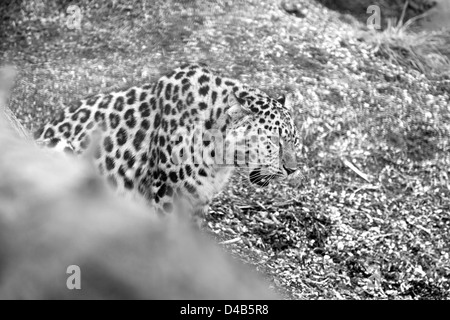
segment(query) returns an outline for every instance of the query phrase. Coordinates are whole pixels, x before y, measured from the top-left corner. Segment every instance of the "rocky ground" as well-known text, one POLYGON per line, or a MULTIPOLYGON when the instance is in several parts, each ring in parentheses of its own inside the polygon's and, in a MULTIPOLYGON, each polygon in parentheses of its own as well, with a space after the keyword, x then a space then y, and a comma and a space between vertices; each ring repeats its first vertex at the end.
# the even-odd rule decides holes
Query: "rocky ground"
POLYGON ((220 1, 207 5, 199 1, 139 1, 129 4, 125 1, 61 1, 50 4, 44 1, 3 3, 0 42, 0 62, 18 65, 21 72, 11 108, 30 130, 46 121, 64 104, 92 93, 102 92, 151 81, 161 73, 187 61, 202 61, 221 73, 277 96, 287 91, 294 94, 296 120, 303 140, 297 155, 301 158, 303 179, 299 186, 280 181, 263 190, 251 186, 243 176, 237 173, 224 192, 216 198, 207 221, 208 231, 230 253, 259 270, 284 297, 293 299, 450 299, 450 201, 448 137, 449 133, 449 79, 447 69, 439 75, 423 74, 413 67, 392 62, 358 32, 358 22, 350 16, 334 12, 311 0, 297 1, 294 14, 288 14, 277 1, 220 1), (81 9, 80 29, 67 11, 68 4, 77 4, 81 9))

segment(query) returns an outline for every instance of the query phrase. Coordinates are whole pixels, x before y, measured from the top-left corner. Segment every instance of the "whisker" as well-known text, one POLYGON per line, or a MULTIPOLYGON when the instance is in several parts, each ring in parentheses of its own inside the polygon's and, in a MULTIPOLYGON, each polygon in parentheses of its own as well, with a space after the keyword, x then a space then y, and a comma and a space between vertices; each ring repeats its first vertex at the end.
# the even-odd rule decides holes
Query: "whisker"
POLYGON ((269 184, 272 179, 276 177, 276 175, 267 175, 263 176, 261 175, 257 175, 254 181, 259 185, 263 185, 261 186, 265 187, 269 184))

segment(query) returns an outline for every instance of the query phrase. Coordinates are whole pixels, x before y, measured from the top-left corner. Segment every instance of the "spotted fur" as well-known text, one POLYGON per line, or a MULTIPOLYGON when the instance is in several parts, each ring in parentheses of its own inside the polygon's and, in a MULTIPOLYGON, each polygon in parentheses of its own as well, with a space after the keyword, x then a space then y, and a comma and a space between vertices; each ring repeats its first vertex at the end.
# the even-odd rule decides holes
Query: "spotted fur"
MULTIPOLYGON (((95 132, 100 132, 94 154, 96 164, 101 174, 105 176, 110 185, 121 193, 132 193, 146 200, 161 213, 170 213, 180 206, 183 212, 189 211, 204 212, 215 194, 221 190, 236 166, 248 168, 250 181, 264 187, 272 178, 285 177, 298 169, 294 149, 300 140, 291 114, 290 100, 284 97, 275 100, 259 90, 245 86, 237 81, 219 76, 202 65, 195 64, 182 66, 160 78, 156 83, 130 88, 124 91, 93 95, 61 111, 53 120, 35 132, 35 140, 40 141, 64 141, 78 154, 84 153, 91 143, 95 132)), ((51 148, 55 143, 46 143, 51 148)))

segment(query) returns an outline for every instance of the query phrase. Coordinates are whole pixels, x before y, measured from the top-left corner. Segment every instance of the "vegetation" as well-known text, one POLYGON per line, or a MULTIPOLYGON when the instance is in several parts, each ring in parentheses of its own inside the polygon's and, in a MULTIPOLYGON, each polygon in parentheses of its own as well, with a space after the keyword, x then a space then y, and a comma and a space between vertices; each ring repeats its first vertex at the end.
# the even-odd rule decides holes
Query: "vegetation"
POLYGON ((381 10, 382 14, 382 18, 381 25, 384 27, 388 26, 389 20, 395 19, 396 21, 402 15, 402 21, 416 18, 436 6, 437 1, 433 0, 349 0, 317 0, 318 2, 331 9, 344 13, 348 13, 354 16, 363 23, 366 23, 368 17, 367 12, 368 7, 374 5, 378 6, 381 10))
POLYGON ((429 76, 444 75, 448 77, 450 68, 450 36, 449 31, 445 29, 431 32, 427 31, 417 31, 412 30, 419 20, 427 16, 428 12, 422 14, 414 17, 404 22, 406 10, 410 2, 406 1, 402 13, 399 18, 387 20, 387 26, 382 32, 372 31, 360 32, 360 37, 373 46, 374 54, 378 54, 392 61, 397 64, 409 66, 429 76))
POLYGON ((222 0, 206 6, 204 1, 121 1, 61 1, 39 6, 39 1, 5 6, 0 47, 0 60, 18 66, 21 72, 12 107, 20 120, 31 130, 48 120, 61 105, 89 94, 152 81, 161 73, 186 61, 206 62, 218 71, 276 96, 286 91, 294 93, 297 124, 302 133, 302 148, 298 150, 304 178, 299 186, 285 181, 274 183, 266 189, 254 188, 239 173, 214 203, 207 221, 209 233, 224 245, 226 250, 261 271, 286 298, 373 299, 450 299, 450 227, 449 132, 450 128, 448 71, 446 35, 410 34, 406 23, 393 25, 381 33, 358 33, 357 23, 348 24, 340 13, 333 12, 312 0, 295 2, 297 15, 289 15, 276 2, 269 0, 222 0), (83 17, 80 30, 67 28, 67 7, 71 3, 82 8, 83 17))

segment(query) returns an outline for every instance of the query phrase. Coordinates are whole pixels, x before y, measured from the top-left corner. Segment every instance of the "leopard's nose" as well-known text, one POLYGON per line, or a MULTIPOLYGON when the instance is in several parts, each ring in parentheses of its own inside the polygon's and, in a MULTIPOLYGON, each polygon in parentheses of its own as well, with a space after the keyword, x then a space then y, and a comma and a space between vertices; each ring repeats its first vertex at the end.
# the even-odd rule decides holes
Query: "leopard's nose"
POLYGON ((286 167, 284 164, 283 166, 286 171, 288 175, 292 174, 296 171, 298 170, 296 168, 292 168, 286 167))

